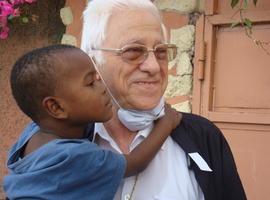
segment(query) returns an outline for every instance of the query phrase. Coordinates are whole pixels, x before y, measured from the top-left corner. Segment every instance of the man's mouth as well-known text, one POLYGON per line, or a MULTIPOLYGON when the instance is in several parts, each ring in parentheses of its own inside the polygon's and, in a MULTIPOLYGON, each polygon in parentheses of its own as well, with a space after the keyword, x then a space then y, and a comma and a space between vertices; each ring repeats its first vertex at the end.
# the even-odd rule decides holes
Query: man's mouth
POLYGON ((137 84, 143 85, 147 84, 152 85, 156 84, 158 82, 137 82, 137 84))
POLYGON ((143 79, 139 80, 135 80, 134 82, 138 84, 156 84, 160 82, 160 80, 158 79, 143 79))
POLYGON ((160 87, 160 81, 136 81, 135 84, 136 85, 140 87, 142 89, 157 89, 155 88, 160 87))

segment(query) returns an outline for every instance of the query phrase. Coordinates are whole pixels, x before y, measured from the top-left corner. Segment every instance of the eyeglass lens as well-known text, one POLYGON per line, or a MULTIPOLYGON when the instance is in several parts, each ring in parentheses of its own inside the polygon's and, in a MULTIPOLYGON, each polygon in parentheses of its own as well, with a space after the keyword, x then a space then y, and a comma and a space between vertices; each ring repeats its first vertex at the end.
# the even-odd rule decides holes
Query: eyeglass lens
MULTIPOLYGON (((147 47, 140 45, 135 46, 134 44, 134 46, 130 46, 126 47, 123 48, 121 54, 122 58, 128 62, 136 64, 140 64, 144 62, 147 58, 150 50, 147 49, 147 47)), ((177 49, 175 45, 167 45, 163 44, 165 45, 160 45, 156 46, 154 50, 152 50, 154 53, 156 58, 159 63, 163 63, 166 62, 171 61, 175 58, 177 53, 177 49)))

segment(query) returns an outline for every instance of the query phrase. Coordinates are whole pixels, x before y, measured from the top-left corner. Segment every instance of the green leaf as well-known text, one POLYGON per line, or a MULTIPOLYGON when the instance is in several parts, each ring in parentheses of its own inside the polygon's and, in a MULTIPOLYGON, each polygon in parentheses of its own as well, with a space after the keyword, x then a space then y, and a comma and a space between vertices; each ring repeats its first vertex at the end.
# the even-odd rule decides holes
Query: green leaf
POLYGON ((241 6, 245 9, 249 8, 248 7, 248 0, 244 0, 243 2, 243 6, 241 6))
POLYGON ((250 19, 246 18, 245 18, 243 22, 244 22, 244 25, 248 27, 250 29, 252 29, 252 21, 250 19))
POLYGON ((22 16, 21 21, 26 24, 27 22, 28 24, 29 20, 27 17, 23 17, 22 16))
POLYGON ((13 15, 9 15, 8 18, 8 20, 11 20, 15 17, 13 15))
POLYGON ((232 23, 230 27, 233 28, 240 24, 240 22, 236 22, 232 23))
POLYGON ((231 7, 234 8, 239 2, 239 0, 231 0, 231 7))
POLYGON ((257 0, 253 0, 253 3, 256 7, 257 3, 257 0))

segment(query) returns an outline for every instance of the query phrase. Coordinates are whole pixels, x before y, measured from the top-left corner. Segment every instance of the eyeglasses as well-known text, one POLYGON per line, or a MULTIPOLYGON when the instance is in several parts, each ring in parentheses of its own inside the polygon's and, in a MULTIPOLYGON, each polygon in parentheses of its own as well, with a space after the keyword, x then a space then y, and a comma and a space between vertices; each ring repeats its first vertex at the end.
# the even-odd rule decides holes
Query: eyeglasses
POLYGON ((107 48, 93 48, 93 50, 99 50, 104 51, 115 52, 117 56, 121 56, 122 59, 127 62, 131 64, 140 64, 142 63, 148 58, 149 52, 153 52, 158 62, 161 64, 167 63, 175 59, 175 58, 177 54, 177 46, 173 44, 160 44, 156 45, 153 49, 148 49, 146 46, 138 44, 131 44, 133 45, 128 45, 123 47, 119 49, 107 48))

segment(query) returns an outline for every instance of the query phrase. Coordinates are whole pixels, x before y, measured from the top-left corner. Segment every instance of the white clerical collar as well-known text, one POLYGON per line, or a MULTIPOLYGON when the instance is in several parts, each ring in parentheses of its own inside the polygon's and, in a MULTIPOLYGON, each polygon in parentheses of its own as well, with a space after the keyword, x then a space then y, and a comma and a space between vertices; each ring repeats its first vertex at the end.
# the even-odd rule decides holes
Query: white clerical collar
MULTIPOLYGON (((112 148, 118 152, 118 153, 122 153, 118 146, 115 142, 110 136, 104 126, 103 123, 95 123, 94 134, 92 142, 94 142, 97 136, 97 135, 110 144, 112 148)), ((204 159, 202 158, 198 152, 194 152, 192 153, 188 153, 189 156, 187 158, 189 164, 190 161, 188 160, 192 159, 202 171, 206 171, 211 172, 212 170, 208 165, 204 159)), ((142 130, 137 133, 131 144, 131 146, 135 147, 135 146, 140 143, 141 140, 139 139, 140 137, 144 139, 148 136, 153 128, 153 123, 148 127, 142 130), (138 143, 137 144, 133 144, 136 143, 138 143)), ((165 150, 167 148, 167 144, 165 141, 161 148, 161 150, 165 150)))
POLYGON ((111 147, 119 153, 123 153, 122 152, 116 143, 110 136, 104 126, 103 123, 95 123, 93 139, 92 142, 96 142, 98 137, 98 136, 103 140, 109 143, 111 147))
MULTIPOLYGON (((110 136, 103 124, 104 123, 95 123, 94 134, 92 141, 92 142, 96 141, 97 134, 100 138, 101 138, 106 141, 116 150, 120 153, 122 153, 118 146, 115 142, 110 136)), ((153 122, 151 125, 144 129, 139 131, 138 132, 132 142, 131 145, 131 147, 133 143, 137 141, 137 139, 141 137, 141 138, 145 139, 150 133, 153 128, 153 122)), ((164 143, 161 148, 163 151, 166 147, 166 143, 164 143)))

